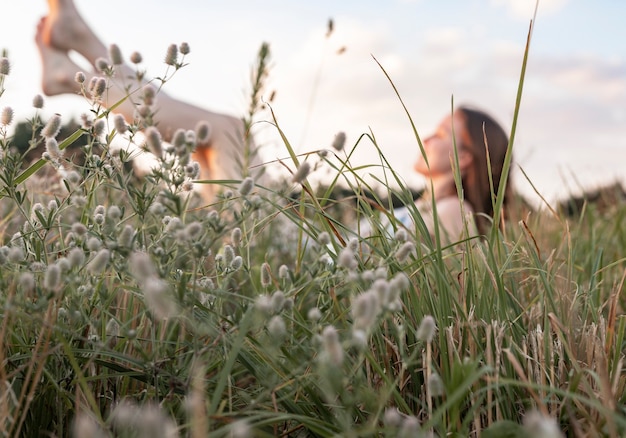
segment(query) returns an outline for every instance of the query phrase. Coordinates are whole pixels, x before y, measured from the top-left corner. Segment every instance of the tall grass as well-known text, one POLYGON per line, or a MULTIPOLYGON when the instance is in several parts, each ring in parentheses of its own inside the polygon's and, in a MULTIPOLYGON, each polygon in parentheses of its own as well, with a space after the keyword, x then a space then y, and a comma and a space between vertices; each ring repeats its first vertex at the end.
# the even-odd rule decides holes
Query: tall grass
MULTIPOLYGON (((290 157, 282 162, 297 179, 271 188, 245 181, 224 181, 221 198, 205 207, 188 192, 180 162, 166 156, 153 174, 138 182, 125 162, 131 157, 110 149, 111 138, 80 130, 61 143, 62 147, 85 137, 86 163, 72 166, 65 158, 55 164, 63 171, 42 181, 36 170, 56 163, 42 162, 24 172, 23 156, 13 151, 9 134, 2 137, 0 284, 0 433, 4 436, 378 436, 501 436, 506 433, 528 436, 548 431, 553 436, 620 436, 626 432, 624 353, 626 326, 623 290, 626 238, 623 204, 606 213, 589 206, 574 220, 553 211, 539 211, 503 223, 486 236, 447 245, 430 237, 416 207, 412 210, 417 228, 409 231, 395 221, 389 200, 394 195, 412 207, 412 194, 385 159, 373 133, 364 134, 355 145, 297 156, 273 117, 290 157), (385 188, 380 196, 367 175, 371 169, 352 166, 350 160, 360 142, 368 142, 380 155, 378 184, 385 188), (303 163, 326 167, 333 176, 324 189, 308 184, 303 163), (372 232, 362 237, 356 225, 367 219, 372 232), (353 194, 349 199, 337 199, 338 187, 348 187, 353 194)), ((269 53, 264 45, 259 54, 246 126, 254 127, 269 53)), ((502 189, 493 188, 498 214, 502 211, 502 189)))

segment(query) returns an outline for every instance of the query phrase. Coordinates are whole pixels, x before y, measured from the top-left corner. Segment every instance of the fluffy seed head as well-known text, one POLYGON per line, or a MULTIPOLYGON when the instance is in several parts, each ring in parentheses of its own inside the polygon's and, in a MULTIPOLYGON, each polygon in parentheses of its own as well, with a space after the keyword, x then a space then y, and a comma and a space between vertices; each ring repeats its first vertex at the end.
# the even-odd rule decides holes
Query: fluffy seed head
POLYGON ((310 165, 308 161, 303 161, 300 165, 296 171, 293 175, 292 180, 295 183, 302 183, 306 178, 310 172, 310 165))
POLYGON ((427 386, 429 391, 432 396, 437 397, 443 396, 445 392, 445 387, 441 378, 438 373, 434 373, 429 376, 427 383, 427 386))
POLYGON ((118 45, 112 43, 109 47, 109 54, 111 61, 113 65, 122 65, 123 63, 123 57, 120 49, 118 45))
POLYGON ((132 52, 130 56, 130 61, 134 64, 138 64, 142 62, 142 56, 139 52, 135 51, 136 52, 132 52))
POLYGON ((150 257, 147 253, 143 252, 133 252, 129 258, 129 265, 130 271, 134 278, 140 283, 145 282, 148 278, 155 277, 157 273, 157 271, 150 257))
POLYGON ((33 99, 32 104, 34 108, 38 109, 42 109, 44 105, 44 99, 40 94, 36 94, 33 99))
POLYGON ((76 72, 74 79, 78 84, 82 84, 86 81, 86 77, 84 73, 80 71, 78 72, 76 72))
POLYGON ((343 150, 344 146, 345 146, 346 136, 344 132, 340 132, 338 133, 337 133, 332 144, 332 146, 335 150, 339 151, 343 150))
POLYGON ((5 75, 3 76, 9 75, 11 68, 10 62, 8 58, 4 57, 0 57, 0 75, 5 75))
POLYGON ((177 62, 178 54, 178 47, 174 44, 170 44, 167 49, 166 55, 164 61, 167 65, 175 66, 177 62))
POLYGON ((182 42, 179 47, 179 50, 181 54, 186 55, 190 53, 190 47, 188 43, 186 42, 182 42))
POLYGON ((322 332, 322 344, 324 352, 323 357, 330 362, 333 366, 339 366, 343 363, 344 353, 339 340, 338 332, 334 327, 329 325, 330 326, 326 326, 322 332))
POLYGON ((160 134, 157 128, 153 126, 149 126, 145 131, 146 141, 147 146, 151 153, 158 157, 162 157, 163 152, 162 145, 162 139, 160 134))
POLYGON ((241 228, 237 227, 232 230, 231 235, 231 241, 232 245, 237 246, 238 246, 241 241, 242 237, 242 233, 241 228))
POLYGON ((94 122, 93 129, 93 134, 95 137, 99 137, 104 134, 104 133, 106 129, 106 123, 104 119, 99 119, 94 122))
POLYGON ((94 64, 94 65, 98 71, 102 72, 106 72, 109 68, 110 67, 109 62, 107 59, 100 57, 101 58, 97 58, 94 64))
POLYGON ((175 316, 177 312, 177 306, 170 295, 168 286, 164 281, 155 277, 150 277, 143 283, 144 297, 148 308, 158 317, 164 319, 170 317, 175 316))
POLYGON ((254 186, 255 183, 253 178, 251 177, 246 177, 241 183, 239 187, 239 193, 243 196, 247 196, 253 190, 254 186))
POLYGON ((156 89, 152 84, 148 84, 143 87, 142 91, 144 104, 149 105, 153 105, 156 95, 156 89))
POLYGON ((7 126, 11 124, 13 120, 14 112, 12 108, 10 107, 4 107, 0 115, 0 123, 5 126, 7 126))
POLYGON ((44 127, 41 132, 41 136, 45 138, 53 138, 57 136, 60 130, 61 126, 61 115, 57 113, 52 116, 44 127))
POLYGON ((87 271, 91 274, 98 274, 103 272, 110 258, 110 253, 108 249, 101 249, 87 265, 86 267, 87 271))
POLYGON ((416 252, 415 245, 412 241, 406 241, 396 252, 395 256, 399 263, 403 263, 411 256, 415 256, 416 252))
POLYGON ((51 158, 56 159, 60 158, 64 155, 63 154, 59 147, 57 140, 53 137, 48 137, 45 141, 45 145, 46 151, 50 156, 51 158))
POLYGON ((205 144, 209 142, 211 133, 210 124, 206 121, 200 121, 196 126, 195 131, 198 144, 205 144))
POLYGON ((126 224, 118 236, 118 243, 121 247, 126 248, 130 248, 132 245, 135 232, 134 228, 130 224, 126 224))
POLYGON ((324 231, 318 235, 318 241, 320 245, 325 246, 329 245, 331 242, 330 234, 328 232, 324 231))
POLYGON ((97 99, 101 98, 104 94, 106 92, 107 82, 105 78, 99 77, 96 81, 94 85, 93 92, 93 96, 97 99))
POLYGON ((73 249, 69 251, 67 257, 72 267, 75 268, 82 266, 85 261, 85 255, 84 251, 80 248, 73 248, 73 249))
POLYGON ((267 328, 270 335, 275 341, 281 342, 287 334, 285 322, 284 322, 283 318, 278 315, 274 315, 268 323, 267 328))
POLYGON ((261 266, 261 270, 260 274, 261 282, 262 287, 267 287, 271 285, 271 270, 270 266, 267 262, 263 262, 261 266))
POLYGON ((56 290, 61 283, 61 270, 59 266, 55 264, 49 266, 45 273, 44 278, 43 286, 48 290, 56 290))
POLYGON ((435 320, 431 315, 426 315, 422 320, 416 334, 417 339, 426 342, 432 342, 435 335, 436 329, 437 329, 435 320))
POLYGON ((348 247, 344 247, 340 252, 338 258, 338 266, 345 268, 349 270, 355 270, 358 265, 354 252, 348 247))
POLYGON ((240 256, 236 256, 233 260, 230 265, 230 268, 234 271, 236 271, 240 269, 243 265, 243 258, 240 256))
POLYGON ((124 116, 120 114, 115 114, 113 118, 114 126, 117 132, 121 134, 123 134, 127 131, 128 127, 125 120, 124 116))

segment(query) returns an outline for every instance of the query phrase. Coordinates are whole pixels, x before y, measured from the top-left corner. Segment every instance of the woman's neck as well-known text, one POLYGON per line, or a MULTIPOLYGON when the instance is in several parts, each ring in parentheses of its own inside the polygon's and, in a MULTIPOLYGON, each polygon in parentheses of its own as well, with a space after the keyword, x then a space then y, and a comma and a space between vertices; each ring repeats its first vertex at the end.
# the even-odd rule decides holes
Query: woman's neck
POLYGON ((440 174, 442 175, 431 176, 430 181, 427 185, 424 194, 423 199, 432 199, 434 194, 435 201, 437 201, 449 197, 457 197, 456 183, 455 183, 453 174, 440 174))

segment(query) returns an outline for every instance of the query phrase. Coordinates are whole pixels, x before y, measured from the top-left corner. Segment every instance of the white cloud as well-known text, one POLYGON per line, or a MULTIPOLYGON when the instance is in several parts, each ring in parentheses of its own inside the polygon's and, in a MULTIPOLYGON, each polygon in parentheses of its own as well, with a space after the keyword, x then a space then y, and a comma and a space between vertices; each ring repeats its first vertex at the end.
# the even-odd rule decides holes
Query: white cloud
POLYGON ((538 3, 537 12, 539 16, 546 16, 554 14, 563 9, 569 0, 491 0, 491 3, 496 6, 504 7, 512 17, 519 19, 526 20, 532 19, 535 9, 538 3))

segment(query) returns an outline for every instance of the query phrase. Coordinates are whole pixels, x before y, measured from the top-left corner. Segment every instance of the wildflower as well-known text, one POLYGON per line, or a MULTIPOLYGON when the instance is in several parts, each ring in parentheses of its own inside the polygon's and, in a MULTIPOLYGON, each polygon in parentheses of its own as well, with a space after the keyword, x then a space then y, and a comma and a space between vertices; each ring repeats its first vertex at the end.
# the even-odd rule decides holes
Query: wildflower
POLYGON ((176 65, 178 54, 178 49, 176 45, 172 44, 168 46, 166 54, 164 61, 167 65, 174 66, 176 65))
POLYGON ((353 323, 354 330, 361 330, 368 331, 373 326, 380 311, 380 300, 377 294, 374 290, 368 290, 368 291, 360 294, 352 300, 351 312, 354 320, 353 323))
POLYGON ((406 230, 403 228, 401 228, 397 230, 395 234, 395 239, 399 242, 403 243, 407 240, 408 236, 406 230))
POLYGON ((94 98, 98 99, 102 97, 104 94, 106 90, 107 84, 106 79, 105 79, 101 77, 96 80, 94 85, 92 95, 93 93, 94 98))
POLYGON ((54 200, 50 200, 47 206, 48 210, 51 212, 53 212, 57 210, 58 209, 58 205, 57 201, 53 199, 54 200))
POLYGON ((289 268, 285 265, 284 264, 279 267, 278 274, 279 278, 284 279, 288 279, 290 275, 290 273, 289 268))
POLYGON ((445 388, 442 380, 438 373, 432 373, 429 377, 427 383, 427 387, 430 394, 434 397, 438 397, 443 396, 445 392, 445 388))
POLYGON ((37 109, 42 109, 44 105, 44 99, 40 94, 36 94, 33 98, 32 102, 32 106, 37 109))
POLYGON ((382 303, 386 308, 389 302, 390 291, 391 287, 388 281, 384 279, 376 279, 373 284, 372 288, 376 293, 381 303, 382 303))
POLYGON ((175 315, 177 311, 177 307, 176 304, 169 295, 169 289, 166 283, 162 280, 156 277, 148 277, 143 283, 144 297, 147 305, 154 314, 159 318, 164 319, 175 315))
POLYGON ((61 270, 59 266, 54 264, 48 267, 44 276, 43 287, 49 290, 56 290, 61 283, 61 270))
POLYGON ((266 316, 270 316, 272 309, 271 298, 267 295, 263 294, 265 295, 260 295, 256 298, 254 306, 259 312, 266 316))
POLYGON ((264 262, 261 266, 261 273, 260 271, 261 283, 262 287, 267 287, 271 285, 271 269, 268 263, 264 262))
POLYGON ((252 438, 254 435, 252 429, 246 420, 236 420, 232 425, 230 431, 229 438, 252 438))
POLYGON ((102 244, 101 240, 96 237, 92 237, 87 240, 86 246, 88 250, 93 252, 98 250, 101 248, 102 244))
POLYGON ((149 211, 155 215, 159 216, 163 214, 165 212, 165 208, 161 202, 156 201, 149 207, 149 211))
POLYGON ((85 255, 84 251, 80 248, 74 248, 69 251, 67 258, 71 266, 71 267, 76 268, 82 266, 85 260, 85 255))
POLYGON ((134 51, 136 52, 132 52, 130 56, 130 61, 134 64, 138 64, 142 62, 142 55, 138 52, 134 51))
POLYGON ((7 126, 11 124, 13 120, 14 114, 14 110, 10 107, 4 107, 2 110, 0 117, 0 122, 2 125, 7 126))
POLYGON ((284 293, 282 291, 278 290, 273 293, 271 299, 271 305, 274 312, 277 313, 283 310, 284 306, 285 306, 286 300, 284 293))
POLYGON ((86 113, 82 113, 80 116, 81 122, 81 127, 86 130, 90 130, 93 125, 93 120, 90 116, 90 115, 86 113))
POLYGON ((93 129, 93 134, 95 137, 99 137, 103 134, 104 134, 106 128, 106 124, 105 120, 101 119, 99 119, 94 122, 93 129))
POLYGON ((108 262, 110 258, 110 253, 108 249, 100 249, 96 254, 90 262, 86 266, 87 271, 91 274, 98 274, 104 271, 108 262))
POLYGON ((355 237, 353 237, 349 239, 347 246, 349 248, 353 251, 355 252, 358 250, 359 246, 359 242, 357 238, 355 237))
POLYGON ((35 278, 32 272, 23 272, 19 278, 19 283, 25 295, 30 295, 34 292, 35 288, 35 278))
POLYGON ((146 143, 149 149, 154 155, 158 157, 162 157, 163 150, 162 149, 162 141, 161 136, 157 128, 150 126, 145 131, 146 139, 146 143))
POLYGON ((312 307, 307 313, 307 317, 310 321, 315 322, 319 321, 321 319, 322 315, 322 314, 319 308, 315 307, 312 307))
POLYGON ((323 358, 331 364, 335 366, 339 366, 343 363, 344 353, 339 340, 338 332, 333 326, 329 325, 324 328, 322 332, 322 344, 324 351, 323 358))
POLYGON ((536 438, 560 438, 564 436, 562 432, 559 429, 555 419, 545 415, 538 411, 534 410, 527 413, 523 420, 523 427, 529 436, 532 436, 536 438))
POLYGON ((74 234, 78 236, 83 236, 88 232, 87 227, 83 224, 79 222, 75 222, 77 223, 72 224, 71 229, 74 234))
POLYGON ((6 256, 8 260, 12 263, 17 263, 23 261, 25 257, 24 251, 22 247, 16 246, 12 246, 9 250, 7 255, 6 256))
POLYGON ((300 164, 300 165, 294 174, 291 180, 295 183, 302 183, 306 178, 310 172, 310 166, 309 162, 305 161, 300 164))
POLYGON ((235 257, 235 253, 233 247, 230 245, 224 245, 223 254, 224 252, 224 260, 226 264, 226 265, 230 265, 233 261, 235 257))
POLYGON ((206 121, 199 121, 195 128, 196 137, 199 144, 204 144, 208 143, 210 139, 211 129, 210 124, 206 121))
POLYGON ((329 245, 331 242, 330 234, 328 232, 324 231, 318 234, 318 241, 320 245, 325 246, 329 245))
POLYGON ((133 252, 129 258, 129 266, 131 275, 140 283, 145 282, 148 278, 155 277, 157 273, 156 269, 150 257, 147 253, 143 252, 133 252))
POLYGON ((77 415, 72 428, 72 436, 79 437, 83 437, 104 438, 108 436, 108 435, 88 414, 84 414, 80 413, 82 414, 77 415))
POLYGON ((200 238, 201 234, 202 234, 203 228, 202 224, 199 222, 195 221, 193 222, 192 222, 186 226, 185 230, 187 234, 192 240, 196 240, 200 238))
POLYGON ((105 222, 105 215, 103 214, 95 214, 93 219, 95 224, 100 226, 104 224, 105 222))
POLYGON ((130 248, 132 245, 135 232, 134 228, 130 224, 126 224, 118 236, 118 243, 120 247, 126 248, 130 248))
POLYGON ((433 317, 427 314, 422 320, 416 334, 417 339, 424 342, 432 342, 437 328, 436 323, 433 317))
POLYGON ((57 136, 60 130, 61 126, 61 115, 57 113, 52 116, 44 127, 41 132, 41 136, 45 138, 53 138, 57 136))
MULTIPOLYGON (((68 172, 64 179, 71 184, 75 185, 79 184, 81 180, 81 176, 77 171, 73 170, 69 172, 68 172)), ((86 203, 86 199, 83 197, 75 197, 74 200, 77 206, 81 206, 80 204, 84 205, 86 203)))
POLYGON ((109 47, 109 54, 111 61, 112 65, 122 65, 123 63, 123 57, 120 49, 118 45, 112 43, 109 47))
POLYGON ((119 221, 122 217, 122 212, 120 208, 116 205, 111 205, 108 209, 107 213, 107 217, 113 221, 119 221))
POLYGON ((118 133, 123 134, 127 131, 128 127, 125 120, 124 116, 120 114, 115 114, 113 118, 114 127, 118 133))
POLYGON ((337 133, 332 144, 332 146, 335 150, 340 151, 344 149, 346 139, 346 135, 344 132, 341 132, 337 133))
POLYGON ((195 145, 197 140, 196 139, 196 135, 195 131, 189 130, 188 129, 185 133, 185 141, 190 144, 193 145, 195 145))
POLYGON ((282 317, 277 315, 272 317, 268 323, 267 326, 268 331, 271 337, 278 341, 282 341, 286 335, 286 326, 284 321, 282 317))
POLYGON ((179 50, 181 54, 186 55, 190 53, 190 47, 188 43, 186 42, 182 42, 179 47, 179 50))
POLYGON ((340 252, 338 258, 338 266, 343 267, 349 270, 355 269, 358 265, 354 252, 348 247, 344 247, 340 252))
POLYGON ((175 149, 178 150, 184 148, 186 144, 185 131, 184 129, 177 129, 172 137, 172 143, 175 149))
POLYGON ((11 68, 10 62, 8 58, 4 57, 0 57, 0 75, 4 76, 9 75, 11 68))
POLYGON ((78 84, 82 84, 85 82, 86 78, 85 74, 83 72, 79 71, 80 72, 76 72, 74 79, 78 84))
POLYGON ((142 92, 143 96, 143 100, 146 105, 153 105, 155 97, 156 97, 156 89, 152 84, 148 84, 143 87, 142 92))
POLYGON ((414 437, 421 436, 419 420, 413 416, 409 416, 404 419, 399 433, 399 437, 404 438, 410 438, 414 437))
POLYGON ((363 330, 353 330, 352 335, 352 342, 355 347, 360 350, 364 350, 367 348, 368 344, 368 340, 367 333, 363 330))
POLYGON ((396 428, 401 426, 403 420, 402 416, 397 408, 393 407, 394 408, 387 408, 383 415, 383 422, 385 426, 389 427, 396 428))
POLYGON ((399 263, 404 263, 408 258, 411 255, 415 256, 416 252, 414 243, 410 241, 407 241, 397 250, 395 256, 399 263))
POLYGON ((253 178, 251 177, 246 177, 241 183, 239 187, 239 192, 242 196, 246 196, 251 192, 254 187, 255 182, 253 178))
POLYGON ((46 150, 46 151, 52 159, 57 159, 61 158, 63 154, 59 147, 58 143, 56 139, 52 137, 46 138, 45 144, 46 150))
POLYGON ((98 71, 102 72, 106 72, 110 68, 109 61, 106 59, 101 57, 96 59, 94 65, 98 71))
POLYGON ((234 271, 236 271, 241 268, 243 264, 243 260, 241 256, 236 256, 232 261, 230 264, 230 268, 234 271))

